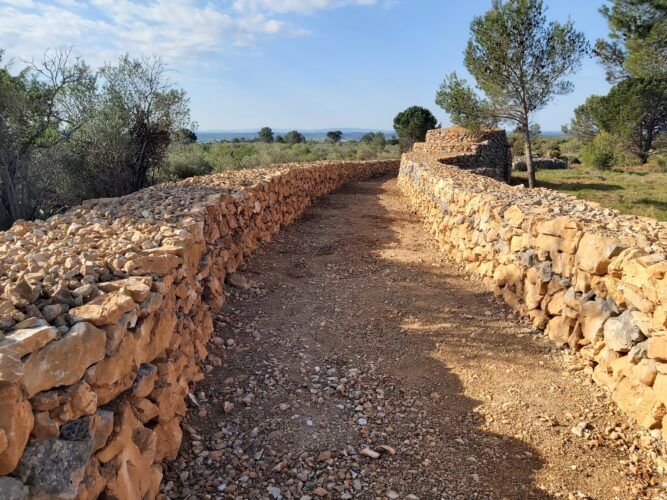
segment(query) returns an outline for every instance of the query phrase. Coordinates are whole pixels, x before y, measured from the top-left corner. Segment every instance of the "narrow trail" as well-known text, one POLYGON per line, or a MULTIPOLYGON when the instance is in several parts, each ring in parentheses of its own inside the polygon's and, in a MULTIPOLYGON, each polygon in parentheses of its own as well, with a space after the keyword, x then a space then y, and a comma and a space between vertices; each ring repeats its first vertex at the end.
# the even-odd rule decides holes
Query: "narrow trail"
POLYGON ((569 357, 512 315, 502 302, 436 251, 420 222, 409 212, 393 178, 355 183, 320 200, 241 271, 250 286, 233 289, 218 323, 215 341, 209 353, 206 379, 198 385, 185 426, 185 439, 179 458, 165 466, 164 493, 171 498, 631 498, 643 496, 644 460, 633 444, 634 431, 620 424, 625 420, 569 357))

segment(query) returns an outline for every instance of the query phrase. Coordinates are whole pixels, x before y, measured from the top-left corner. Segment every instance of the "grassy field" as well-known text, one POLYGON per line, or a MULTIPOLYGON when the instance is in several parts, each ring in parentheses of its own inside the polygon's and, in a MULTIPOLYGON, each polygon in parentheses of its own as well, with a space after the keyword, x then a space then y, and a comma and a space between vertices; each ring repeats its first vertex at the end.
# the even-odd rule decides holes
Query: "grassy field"
MULTIPOLYGON (((545 170, 537 172, 537 181, 539 186, 565 192, 586 200, 593 201, 627 214, 640 215, 654 218, 663 221, 667 221, 667 172, 655 166, 616 169, 609 171, 603 171, 591 169, 579 165, 575 168, 559 170, 545 170)), ((513 172, 513 178, 515 182, 524 182, 526 178, 526 172, 513 172)))

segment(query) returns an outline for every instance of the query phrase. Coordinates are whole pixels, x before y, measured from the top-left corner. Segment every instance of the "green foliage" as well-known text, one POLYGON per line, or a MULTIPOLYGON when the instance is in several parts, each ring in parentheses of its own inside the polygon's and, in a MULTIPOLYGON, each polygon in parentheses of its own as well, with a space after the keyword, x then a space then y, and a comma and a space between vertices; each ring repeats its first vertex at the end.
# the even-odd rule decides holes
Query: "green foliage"
POLYGON ((207 158, 203 148, 194 146, 190 147, 193 143, 185 144, 174 143, 169 149, 166 163, 166 167, 161 174, 162 180, 179 180, 194 176, 210 174, 213 170, 213 166, 207 158))
POLYGON ((46 54, 39 65, 31 65, 14 75, 5 67, 0 67, 0 224, 5 227, 18 218, 30 219, 47 216, 86 198, 122 195, 143 187, 158 177, 169 144, 176 139, 185 144, 197 138, 190 129, 188 101, 183 91, 174 87, 164 76, 165 70, 159 59, 132 59, 126 55, 113 65, 106 65, 97 73, 92 72, 83 61, 71 57, 69 49, 46 54))
POLYGON ((304 135, 299 132, 295 130, 294 130, 287 133, 284 138, 286 144, 292 145, 306 142, 304 135))
POLYGON ((575 110, 575 116, 570 126, 565 129, 568 134, 586 143, 591 142, 601 130, 610 134, 643 164, 647 162, 650 156, 657 153, 655 146, 667 130, 667 77, 656 75, 639 78, 629 77, 614 85, 606 96, 592 96, 587 99, 586 103, 575 110))
POLYGON ((402 151, 406 151, 410 149, 415 142, 421 142, 425 140, 426 132, 436 127, 437 121, 433 114, 428 109, 417 106, 413 106, 401 112, 394 118, 394 128, 398 135, 402 151))
POLYGON ((398 158, 399 154, 398 147, 394 146, 378 147, 374 145, 362 142, 348 141, 335 145, 331 143, 310 141, 291 145, 274 142, 270 144, 258 142, 248 143, 217 142, 208 144, 197 143, 188 145, 175 144, 170 147, 167 159, 167 168, 163 171, 161 180, 173 180, 195 175, 260 166, 266 166, 279 163, 308 162, 323 160, 365 160, 398 158))
POLYGON ((177 143, 184 144, 188 144, 192 143, 197 142, 198 138, 195 132, 188 128, 182 128, 175 131, 172 136, 172 142, 177 143))
POLYGON ((263 127, 258 133, 258 140, 261 142, 266 143, 270 143, 274 141, 274 135, 272 129, 269 127, 263 127))
POLYGON ((65 179, 70 155, 66 147, 69 138, 83 126, 95 96, 95 75, 84 62, 71 56, 67 49, 47 54, 41 64, 32 64, 14 76, 7 67, 0 67, 0 225, 5 228, 18 218, 31 219, 50 214, 62 206, 74 202, 75 198, 69 188, 72 183, 65 179))
POLYGON ((471 25, 471 36, 465 54, 465 65, 489 100, 490 108, 498 119, 512 121, 521 125, 529 124, 528 115, 544 107, 556 96, 571 93, 572 83, 565 78, 580 68, 582 58, 588 51, 588 44, 583 34, 575 30, 571 20, 563 24, 547 21, 542 0, 508 0, 504 2, 494 0, 491 9, 483 16, 475 18, 471 25))
POLYGON ((667 129, 667 78, 663 76, 648 76, 643 78, 630 77, 613 86, 608 95, 602 98, 602 110, 599 114, 599 122, 602 129, 616 136, 625 143, 629 151, 633 154, 644 164, 652 153, 654 143, 667 129))
POLYGON ((574 112, 574 117, 571 121, 570 126, 563 126, 563 132, 569 136, 573 137, 585 143, 592 141, 600 131, 600 118, 603 111, 603 97, 594 95, 589 97, 584 104, 577 107, 574 112))
POLYGON ((452 123, 465 127, 473 131, 479 131, 485 128, 492 128, 498 125, 499 119, 494 114, 488 103, 478 97, 474 90, 454 72, 446 76, 440 87, 436 95, 436 104, 443 109, 450 115, 452 123))
POLYGON ((531 144, 529 133, 530 118, 534 112, 544 107, 556 96, 571 93, 572 83, 565 78, 579 69, 582 58, 589 52, 589 46, 583 34, 575 30, 571 20, 563 24, 547 21, 542 0, 493 0, 491 9, 482 16, 476 17, 471 24, 471 35, 465 53, 465 65, 486 98, 482 99, 463 81, 452 75, 446 78, 438 94, 437 102, 453 115, 453 119, 473 128, 489 122, 511 122, 520 126, 523 131, 530 186, 534 185, 531 144))
POLYGON ((375 148, 383 149, 388 143, 385 134, 381 132, 373 133, 375 132, 370 132, 363 135, 361 139, 361 143, 372 144, 375 148))
POLYGON ((615 164, 615 140, 613 136, 605 132, 601 132, 589 143, 582 148, 582 156, 585 166, 599 170, 608 170, 615 164))
POLYGON ((338 130, 336 131, 331 131, 327 132, 326 137, 326 141, 333 143, 337 143, 341 142, 343 134, 342 131, 338 130))
POLYGON ((605 5, 599 10, 607 20, 610 29, 609 40, 597 40, 594 52, 607 71, 607 78, 612 83, 621 81, 629 76, 644 77, 657 73, 665 73, 667 66, 667 2, 663 0, 611 0, 609 5, 605 5))

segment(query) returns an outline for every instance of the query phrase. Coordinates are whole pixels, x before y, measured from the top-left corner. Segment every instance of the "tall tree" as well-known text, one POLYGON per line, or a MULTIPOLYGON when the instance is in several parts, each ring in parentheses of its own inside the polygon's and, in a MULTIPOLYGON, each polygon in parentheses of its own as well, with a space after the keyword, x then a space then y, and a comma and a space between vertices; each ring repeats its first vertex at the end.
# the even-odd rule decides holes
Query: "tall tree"
POLYGON ((657 139, 667 131, 667 76, 648 76, 639 78, 630 77, 612 87, 608 95, 602 98, 602 110, 599 114, 599 121, 603 129, 622 140, 628 149, 644 164, 653 152, 653 147, 657 139))
POLYGON ((396 115, 393 124, 398 135, 401 147, 401 151, 406 151, 410 150, 415 142, 424 141, 427 131, 436 127, 437 121, 431 111, 425 108, 418 106, 412 106, 396 115))
POLYGON ((260 142, 267 143, 272 143, 274 140, 274 135, 272 129, 269 127, 263 127, 258 133, 258 139, 260 142))
POLYGON ((667 0, 611 0, 609 5, 605 5, 599 10, 607 20, 610 29, 609 40, 597 39, 594 52, 606 70, 608 79, 612 84, 631 76, 638 77, 667 72, 667 0))
POLYGON ((472 119, 481 124, 494 121, 515 123, 524 134, 525 152, 530 187, 535 187, 535 174, 532 162, 532 145, 530 135, 531 118, 534 112, 545 107, 555 96, 571 93, 574 85, 566 78, 580 68, 581 60, 589 51, 589 45, 582 33, 576 31, 571 21, 561 24, 554 21, 547 21, 546 10, 542 0, 494 0, 491 9, 485 14, 474 19, 471 24, 471 34, 465 54, 465 65, 486 97, 481 99, 476 92, 454 74, 447 76, 437 96, 437 100, 452 117, 453 122, 468 125, 472 119))

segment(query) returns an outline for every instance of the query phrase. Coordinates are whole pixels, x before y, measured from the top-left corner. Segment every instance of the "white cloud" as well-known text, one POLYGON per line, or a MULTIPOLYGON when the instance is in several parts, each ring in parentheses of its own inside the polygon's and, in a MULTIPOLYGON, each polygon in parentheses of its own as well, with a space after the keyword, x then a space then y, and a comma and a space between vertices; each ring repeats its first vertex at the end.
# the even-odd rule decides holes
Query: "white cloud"
POLYGON ((158 54, 167 61, 190 62, 201 60, 203 55, 223 51, 226 47, 256 44, 259 38, 282 36, 300 36, 308 32, 282 18, 289 13, 307 13, 348 5, 379 5, 383 0, 235 0, 231 2, 217 3, 207 0, 0 0, 0 47, 7 49, 8 55, 21 58, 39 57, 46 49, 72 45, 78 53, 94 64, 99 64, 125 52, 136 54, 158 54))
POLYGON ((289 12, 308 13, 314 12, 320 10, 351 5, 357 5, 370 6, 379 4, 380 0, 236 0, 233 7, 238 11, 242 12, 257 11, 263 11, 277 13, 285 13, 289 12))

